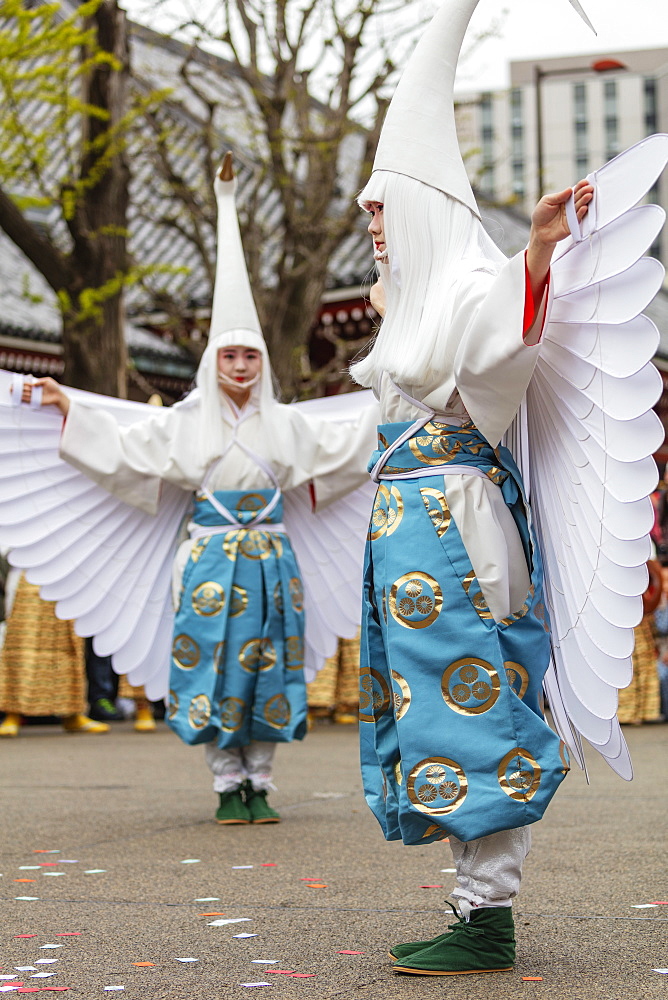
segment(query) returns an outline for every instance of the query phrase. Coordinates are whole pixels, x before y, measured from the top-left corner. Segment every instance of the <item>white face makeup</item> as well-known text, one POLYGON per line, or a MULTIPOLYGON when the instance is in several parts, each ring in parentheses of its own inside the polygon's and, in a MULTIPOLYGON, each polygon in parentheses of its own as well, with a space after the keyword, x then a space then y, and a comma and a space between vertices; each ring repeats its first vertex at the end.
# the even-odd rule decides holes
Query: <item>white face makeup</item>
POLYGON ((378 202, 369 202, 364 206, 371 218, 367 228, 373 239, 374 247, 374 259, 378 261, 385 261, 387 258, 387 247, 385 242, 385 238, 383 220, 383 204, 378 202))
POLYGON ((231 346, 218 350, 217 361, 219 382, 227 395, 239 406, 243 406, 249 398, 252 386, 257 382, 260 376, 262 364, 262 355, 258 350, 242 346, 231 346))

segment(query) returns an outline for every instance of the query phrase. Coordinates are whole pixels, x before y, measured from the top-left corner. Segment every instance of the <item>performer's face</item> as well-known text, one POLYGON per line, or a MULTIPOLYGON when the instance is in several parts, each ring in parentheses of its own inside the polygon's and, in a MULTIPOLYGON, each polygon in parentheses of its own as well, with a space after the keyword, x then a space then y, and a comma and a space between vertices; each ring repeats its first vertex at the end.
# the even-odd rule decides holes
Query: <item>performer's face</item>
POLYGON ((383 204, 378 202, 368 202, 365 207, 368 213, 371 217, 368 227, 368 232, 372 235, 374 246, 374 258, 377 260, 384 260, 387 255, 387 246, 386 248, 383 220, 383 204))
POLYGON ((217 360, 219 373, 224 376, 223 389, 237 405, 243 406, 249 398, 252 386, 262 367, 262 354, 257 350, 241 346, 233 346, 219 350, 217 360))

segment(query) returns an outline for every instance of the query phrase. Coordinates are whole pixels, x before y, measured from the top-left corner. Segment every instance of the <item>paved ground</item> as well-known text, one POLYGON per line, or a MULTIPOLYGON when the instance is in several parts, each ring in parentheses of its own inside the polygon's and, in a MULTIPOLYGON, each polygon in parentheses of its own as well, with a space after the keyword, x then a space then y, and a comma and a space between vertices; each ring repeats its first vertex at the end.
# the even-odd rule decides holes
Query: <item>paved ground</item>
POLYGON ((63 734, 57 727, 28 727, 18 739, 0 744, 0 897, 1 975, 14 975, 16 965, 57 972, 49 978, 33 979, 34 971, 20 973, 27 987, 68 986, 72 997, 103 998, 107 986, 123 986, 126 1000, 242 997, 255 992, 277 1000, 347 998, 382 1000, 444 997, 460 1000, 574 998, 581 1000, 637 1000, 667 996, 668 978, 651 970, 668 967, 668 905, 636 910, 632 905, 668 899, 666 852, 668 725, 627 730, 638 777, 628 786, 592 758, 592 787, 579 772, 570 775, 536 833, 516 914, 519 947, 516 972, 456 979, 398 977, 391 972, 385 949, 393 942, 434 935, 442 929, 444 890, 420 888, 425 884, 450 885, 448 845, 406 848, 385 842, 361 797, 354 728, 318 726, 305 742, 278 750, 275 803, 285 819, 279 827, 223 828, 211 822, 216 802, 208 786, 201 749, 188 749, 161 725, 154 735, 135 734, 128 722, 102 737, 63 734), (315 974, 306 978, 291 978, 266 971, 272 968, 315 974), (327 888, 309 888, 305 878, 321 878, 327 888), (240 918, 243 922, 211 927, 212 921, 240 918), (270 981, 269 986, 250 989, 239 984, 270 981), (275 965, 253 964, 252 959, 276 959, 275 965))

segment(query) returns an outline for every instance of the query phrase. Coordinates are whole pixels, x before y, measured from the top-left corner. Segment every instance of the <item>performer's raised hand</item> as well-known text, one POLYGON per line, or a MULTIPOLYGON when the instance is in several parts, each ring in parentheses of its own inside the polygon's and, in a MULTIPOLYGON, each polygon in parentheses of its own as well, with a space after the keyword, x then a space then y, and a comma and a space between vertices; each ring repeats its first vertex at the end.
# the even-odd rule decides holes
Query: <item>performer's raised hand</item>
POLYGON ((542 244, 553 246, 569 235, 570 231, 566 216, 566 203, 574 192, 576 214, 580 223, 587 212, 594 193, 594 187, 586 180, 581 180, 576 185, 574 189, 568 188, 560 192, 545 195, 537 204, 532 214, 531 221, 532 225, 530 238, 542 244))
POLYGON ((24 403, 30 403, 32 396, 33 387, 41 387, 42 391, 41 406, 52 405, 56 405, 64 415, 67 415, 70 403, 69 397, 64 393, 60 385, 52 377, 44 377, 46 378, 35 379, 31 382, 24 382, 21 401, 24 403))

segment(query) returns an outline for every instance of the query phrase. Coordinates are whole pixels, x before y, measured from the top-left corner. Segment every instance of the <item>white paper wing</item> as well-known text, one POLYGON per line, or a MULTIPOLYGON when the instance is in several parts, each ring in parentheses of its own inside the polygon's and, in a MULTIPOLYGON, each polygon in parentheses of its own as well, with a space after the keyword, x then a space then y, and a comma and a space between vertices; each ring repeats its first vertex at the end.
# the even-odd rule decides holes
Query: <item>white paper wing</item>
MULTIPOLYGON (((165 483, 157 516, 151 516, 120 501, 64 461, 57 455, 63 417, 52 407, 36 409, 13 405, 12 384, 17 378, 7 371, 0 374, 0 546, 10 550, 11 565, 24 569, 29 580, 39 585, 42 598, 56 602, 57 617, 75 620, 77 634, 94 637, 94 647, 101 656, 111 654, 116 672, 128 674, 131 684, 144 684, 149 698, 158 700, 167 694, 172 623, 171 570, 178 530, 190 503, 190 494, 165 483)), ((112 413, 120 423, 129 424, 154 412, 148 406, 68 389, 68 393, 112 413)))
POLYGON ((554 301, 536 370, 509 440, 530 492, 531 506, 544 564, 546 599, 551 617, 553 657, 545 685, 557 729, 581 766, 585 766, 581 736, 591 743, 623 778, 632 778, 631 761, 616 717, 618 689, 631 682, 634 627, 642 618, 642 596, 646 586, 653 512, 649 495, 656 486, 657 472, 652 455, 663 442, 664 430, 652 407, 662 392, 662 380, 651 361, 660 340, 655 326, 642 312, 662 285, 663 269, 658 261, 642 256, 653 243, 664 221, 663 210, 651 204, 633 208, 652 186, 668 161, 668 136, 652 136, 623 153, 589 177, 596 190, 581 240, 570 238, 560 246, 552 270, 554 301))
MULTIPOLYGON (((370 480, 367 484, 317 513, 313 513, 309 489, 306 485, 284 493, 284 523, 299 565, 304 585, 305 635, 305 673, 307 681, 312 680, 327 658, 336 652, 338 638, 352 638, 358 633, 361 617, 362 576, 365 543, 376 486, 370 480)), ((373 398, 371 392, 355 392, 296 404, 307 412, 336 421, 353 419, 373 398)))

